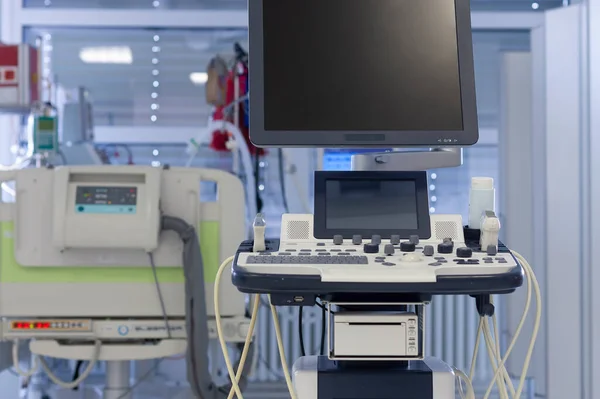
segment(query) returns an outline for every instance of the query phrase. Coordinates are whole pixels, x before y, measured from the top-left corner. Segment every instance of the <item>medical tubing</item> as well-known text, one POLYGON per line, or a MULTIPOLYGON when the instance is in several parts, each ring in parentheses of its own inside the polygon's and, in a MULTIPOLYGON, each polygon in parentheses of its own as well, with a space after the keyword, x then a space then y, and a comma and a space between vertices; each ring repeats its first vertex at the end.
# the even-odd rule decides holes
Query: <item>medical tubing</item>
MULTIPOLYGON (((183 255, 183 268, 185 279, 185 299, 186 329, 188 345, 186 354, 187 368, 187 377, 194 395, 197 399, 225 399, 228 394, 228 389, 216 385, 212 380, 208 367, 208 354, 209 336, 203 261, 198 237, 194 228, 184 220, 179 218, 164 215, 162 219, 162 230, 177 232, 184 244, 183 255)), ((243 387, 248 383, 246 379, 242 378, 239 385, 243 387)), ((248 362, 243 370, 244 377, 249 371, 248 362)), ((254 350, 252 345, 249 350, 254 350)))
POLYGON ((78 386, 91 374, 95 367, 99 359, 100 352, 102 343, 98 339, 94 344, 94 352, 93 356, 91 360, 85 369, 78 378, 72 381, 66 382, 59 379, 54 373, 46 361, 42 356, 38 356, 39 361, 42 368, 50 380, 57 385, 63 388, 68 389, 72 389, 78 386))
POLYGON ((26 371, 21 370, 19 364, 19 340, 14 340, 12 348, 12 354, 13 366, 16 373, 22 377, 27 378, 32 376, 38 371, 39 367, 39 361, 37 356, 33 356, 33 365, 30 370, 26 371))

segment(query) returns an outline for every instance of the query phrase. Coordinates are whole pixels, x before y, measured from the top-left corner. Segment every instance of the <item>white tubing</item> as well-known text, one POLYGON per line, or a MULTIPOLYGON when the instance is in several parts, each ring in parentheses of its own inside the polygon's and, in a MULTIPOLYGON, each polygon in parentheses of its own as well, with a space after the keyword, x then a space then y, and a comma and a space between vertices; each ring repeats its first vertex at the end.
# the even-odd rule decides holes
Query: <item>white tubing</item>
POLYGON ((240 151, 242 165, 246 178, 246 188, 248 209, 250 210, 250 214, 252 218, 257 210, 256 195, 256 186, 251 157, 245 138, 239 128, 235 125, 233 123, 221 120, 217 120, 215 121, 210 121, 208 127, 209 131, 224 130, 231 133, 236 141, 238 150, 240 151))

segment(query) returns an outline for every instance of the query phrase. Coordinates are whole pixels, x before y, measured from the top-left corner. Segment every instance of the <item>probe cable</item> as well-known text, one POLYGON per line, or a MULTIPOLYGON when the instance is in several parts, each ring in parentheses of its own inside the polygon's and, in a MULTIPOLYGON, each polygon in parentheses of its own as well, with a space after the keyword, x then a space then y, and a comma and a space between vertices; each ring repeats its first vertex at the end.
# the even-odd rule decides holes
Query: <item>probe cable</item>
MULTIPOLYGON (((527 280, 527 298, 524 310, 522 316, 512 339, 506 352, 502 358, 499 348, 499 343, 498 326, 496 318, 492 317, 495 333, 495 337, 492 337, 492 332, 490 328, 489 321, 486 317, 481 317, 479 322, 477 336, 470 369, 468 380, 472 381, 474 377, 478 350, 480 343, 480 337, 483 332, 483 334, 491 364, 494 371, 494 376, 487 389, 484 399, 489 399, 495 382, 498 386, 499 394, 501 399, 510 398, 506 390, 507 384, 513 399, 520 399, 525 383, 536 339, 539 331, 542 311, 541 304, 541 296, 539 284, 532 268, 525 258, 515 251, 511 251, 522 266, 527 280), (535 295, 537 307, 533 331, 530 340, 530 344, 526 356, 517 389, 514 387, 506 369, 505 364, 514 348, 523 328, 531 306, 532 290, 535 295)), ((464 377, 455 370, 456 373, 461 379, 466 381, 464 377)))
POLYGON ((260 301, 259 298, 255 298, 249 327, 236 374, 234 371, 227 346, 224 338, 221 318, 219 298, 220 286, 220 281, 223 273, 227 267, 233 262, 234 255, 224 260, 219 269, 216 275, 215 281, 214 300, 214 306, 217 332, 218 338, 224 358, 226 366, 231 382, 231 388, 229 394, 228 399, 232 399, 234 395, 237 395, 237 399, 243 399, 239 383, 244 367, 252 339, 258 313, 260 301))

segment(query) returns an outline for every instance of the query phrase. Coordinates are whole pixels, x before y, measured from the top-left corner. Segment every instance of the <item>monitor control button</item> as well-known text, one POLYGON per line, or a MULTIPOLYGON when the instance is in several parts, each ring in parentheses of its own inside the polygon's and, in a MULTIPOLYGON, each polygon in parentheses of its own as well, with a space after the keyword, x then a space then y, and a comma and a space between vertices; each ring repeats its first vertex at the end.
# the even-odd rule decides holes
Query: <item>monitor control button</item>
POLYGON ((334 235, 333 240, 334 244, 337 245, 342 245, 343 243, 343 236, 341 235, 334 235))
POLYGON ((462 247, 457 249, 456 254, 459 258, 470 258, 472 255, 472 249, 467 247, 462 247))
POLYGON ((373 235, 371 239, 371 243, 374 244, 380 244, 381 242, 381 236, 379 235, 373 235))
POLYGON ((398 235, 391 235, 390 239, 390 243, 394 245, 398 245, 400 242, 400 236, 398 235))
POLYGON ((364 244, 363 249, 365 253, 378 253, 379 251, 379 244, 371 243, 366 243, 368 244, 364 244))
POLYGON ((360 235, 353 235, 352 239, 352 243, 355 245, 359 245, 362 244, 362 236, 360 235))
POLYGON ((409 242, 414 243, 412 244, 418 245, 419 243, 419 236, 417 235, 410 235, 409 240, 409 242))
POLYGON ((414 252, 415 250, 415 243, 414 243, 407 241, 406 242, 402 242, 400 245, 400 250, 404 252, 414 252))

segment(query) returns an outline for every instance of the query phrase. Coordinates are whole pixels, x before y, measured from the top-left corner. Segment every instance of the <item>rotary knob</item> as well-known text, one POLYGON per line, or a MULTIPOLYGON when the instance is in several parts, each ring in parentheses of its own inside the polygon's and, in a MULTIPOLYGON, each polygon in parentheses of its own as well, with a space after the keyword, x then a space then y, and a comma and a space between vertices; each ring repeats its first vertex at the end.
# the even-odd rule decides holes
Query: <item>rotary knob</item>
POLYGON ((456 253, 458 258, 470 258, 472 255, 472 249, 467 247, 462 247, 457 249, 456 253))
POLYGON ((407 241, 406 242, 402 242, 400 245, 400 250, 404 252, 414 252, 415 250, 415 244, 411 242, 407 241))
POLYGON ((418 245, 420 240, 418 235, 410 235, 409 240, 412 243, 416 245, 418 245))
POLYGON ((374 244, 381 244, 381 236, 379 235, 373 235, 371 239, 371 243, 374 244))
POLYGON ((334 244, 337 245, 342 245, 343 243, 343 236, 341 235, 334 235, 333 240, 334 244))
POLYGON ((362 242, 362 236, 360 235, 353 235, 352 240, 353 245, 360 245, 362 242))
POLYGON ((365 253, 378 253, 379 251, 379 244, 371 243, 366 243, 368 244, 364 244, 363 249, 365 253))
POLYGON ((453 252, 454 245, 451 241, 450 242, 446 242, 438 244, 437 252, 443 254, 449 254, 453 252))
POLYGON ((394 245, 398 245, 400 242, 400 236, 398 235, 391 235, 390 239, 390 243, 394 245))

